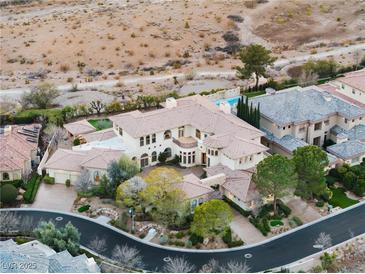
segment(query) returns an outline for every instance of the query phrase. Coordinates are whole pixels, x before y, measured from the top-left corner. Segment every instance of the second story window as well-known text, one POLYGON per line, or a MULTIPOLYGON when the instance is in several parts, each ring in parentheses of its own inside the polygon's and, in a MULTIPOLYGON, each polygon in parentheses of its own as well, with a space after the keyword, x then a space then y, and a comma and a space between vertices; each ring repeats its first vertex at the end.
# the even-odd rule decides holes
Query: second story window
POLYGON ((146 145, 149 145, 150 143, 150 135, 147 135, 146 138, 146 145))
POLYGON ((322 125, 321 121, 320 123, 316 123, 314 126, 314 130, 321 130, 322 126, 322 125))
POLYGON ((171 139, 171 132, 172 131, 168 130, 164 132, 164 139, 166 140, 167 139, 171 139))
POLYGON ((196 138, 201 139, 201 133, 199 129, 196 129, 196 138))
POLYGON ((184 136, 184 126, 180 127, 178 129, 178 136, 179 138, 184 136))
POLYGON ((156 143, 156 134, 152 134, 152 143, 156 143))
POLYGON ((144 146, 144 137, 140 137, 140 146, 144 146))

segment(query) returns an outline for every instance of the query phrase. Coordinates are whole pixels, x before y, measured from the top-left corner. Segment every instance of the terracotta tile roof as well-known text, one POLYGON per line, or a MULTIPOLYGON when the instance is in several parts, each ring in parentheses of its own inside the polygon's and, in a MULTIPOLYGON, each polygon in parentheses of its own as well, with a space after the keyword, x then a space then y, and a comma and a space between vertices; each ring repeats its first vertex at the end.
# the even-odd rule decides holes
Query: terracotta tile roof
POLYGON ((215 135, 211 136, 204 140, 204 145, 210 148, 222 149, 222 153, 223 153, 227 156, 232 159, 238 159, 242 157, 250 155, 255 154, 269 150, 266 146, 253 141, 244 139, 230 134, 224 134, 220 135, 215 135))
POLYGON ((113 128, 108 128, 108 129, 97 131, 89 133, 82 134, 82 137, 89 143, 95 141, 104 141, 115 137, 118 135, 114 132, 113 128))
POLYGON ((97 130, 85 119, 83 120, 78 121, 71 123, 65 124, 63 127, 70 133, 74 136, 79 136, 77 135, 84 134, 94 132, 97 130))
POLYGON ((191 125, 202 131, 214 134, 233 133, 238 136, 247 139, 251 139, 264 135, 261 131, 252 126, 235 116, 230 114, 226 114, 219 110, 217 106, 202 96, 196 95, 177 100, 177 106, 172 108, 165 108, 144 113, 139 111, 135 111, 110 117, 111 120, 132 136, 136 138, 150 134, 164 131, 170 129, 186 125, 191 125))
POLYGON ((336 79, 337 81, 345 84, 361 91, 364 93, 365 93, 365 69, 362 69, 360 70, 347 73, 346 73, 344 77, 341 77, 336 79))
MULTIPOLYGON (((36 150, 38 146, 38 143, 29 141, 29 136, 20 133, 17 131, 22 131, 23 126, 12 125, 1 130, 0 137, 0 170, 7 171, 23 169, 25 162, 31 160, 31 155, 32 151, 36 150)), ((40 127, 39 123, 24 127, 29 129, 35 126, 40 127)), ((35 138, 38 142, 38 137, 35 138)))
POLYGON ((211 188, 201 183, 199 178, 196 175, 192 174, 188 174, 184 176, 183 181, 182 183, 177 184, 177 187, 182 190, 186 193, 188 199, 191 199, 199 197, 208 194, 212 193, 215 191, 211 188))
POLYGON ((226 182, 221 186, 228 191, 241 200, 245 201, 249 200, 250 195, 250 191, 248 191, 252 188, 251 179, 253 173, 248 171, 242 170, 233 170, 226 166, 220 164, 212 167, 205 168, 208 177, 223 173, 226 175, 226 182))
POLYGON ((122 151, 116 150, 98 149, 94 149, 82 151, 76 151, 64 149, 58 149, 48 160, 45 164, 44 168, 49 169, 53 169, 80 172, 82 167, 102 169, 106 169, 108 164, 113 160, 119 160, 122 155, 122 151))
POLYGON ((320 88, 330 93, 335 96, 347 101, 348 102, 352 104, 365 109, 365 104, 362 103, 356 100, 345 95, 339 91, 338 87, 333 85, 329 83, 318 86, 320 87, 320 88))

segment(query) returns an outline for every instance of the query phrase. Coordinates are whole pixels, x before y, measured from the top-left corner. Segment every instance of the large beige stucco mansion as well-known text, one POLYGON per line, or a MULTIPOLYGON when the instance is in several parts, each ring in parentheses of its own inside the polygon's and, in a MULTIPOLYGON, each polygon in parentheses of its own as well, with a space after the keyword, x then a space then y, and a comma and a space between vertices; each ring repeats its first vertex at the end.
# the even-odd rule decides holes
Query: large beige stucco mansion
POLYGON ((110 117, 115 133, 121 137, 126 147, 125 153, 135 160, 140 162, 141 167, 157 164, 159 153, 165 153, 170 160, 176 155, 180 158, 180 166, 190 167, 196 165, 203 165, 209 167, 221 164, 226 166, 233 170, 240 169, 248 169, 253 167, 264 158, 265 153, 268 149, 260 143, 264 133, 231 114, 231 110, 229 104, 221 104, 220 108, 202 96, 193 96, 178 100, 168 98, 163 109, 143 113, 139 111, 135 111, 110 117))

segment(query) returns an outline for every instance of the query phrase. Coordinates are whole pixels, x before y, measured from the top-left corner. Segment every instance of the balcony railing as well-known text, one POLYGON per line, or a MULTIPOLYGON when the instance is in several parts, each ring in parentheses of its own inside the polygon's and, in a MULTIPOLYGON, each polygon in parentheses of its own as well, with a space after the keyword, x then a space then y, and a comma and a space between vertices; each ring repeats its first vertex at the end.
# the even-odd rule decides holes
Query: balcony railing
POLYGON ((174 143, 180 147, 183 148, 187 149, 189 148, 193 148, 197 147, 197 145, 198 141, 191 137, 181 137, 177 139, 175 138, 173 138, 173 143, 174 143))

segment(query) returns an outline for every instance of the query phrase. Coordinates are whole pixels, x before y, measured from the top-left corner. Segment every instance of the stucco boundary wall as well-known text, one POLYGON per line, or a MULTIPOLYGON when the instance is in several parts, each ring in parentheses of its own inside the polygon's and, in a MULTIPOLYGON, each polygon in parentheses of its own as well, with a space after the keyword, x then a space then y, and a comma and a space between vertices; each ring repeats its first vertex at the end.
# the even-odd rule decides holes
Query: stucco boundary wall
POLYGON ((55 135, 53 135, 50 141, 42 158, 40 163, 39 164, 37 168, 37 173, 40 175, 42 175, 42 171, 45 164, 49 157, 50 152, 55 145, 55 135))
POLYGON ((271 270, 272 272, 276 272, 281 270, 284 269, 291 271, 289 272, 297 273, 301 271, 310 272, 312 268, 320 264, 320 257, 325 253, 331 253, 335 252, 339 248, 355 242, 360 239, 362 239, 365 237, 365 233, 352 238, 348 240, 320 251, 307 257, 301 259, 284 266, 278 267, 271 270))
POLYGON ((225 99, 238 96, 240 95, 240 87, 237 87, 237 88, 225 90, 219 91, 215 93, 204 96, 207 97, 209 100, 214 101, 221 99, 225 99))

